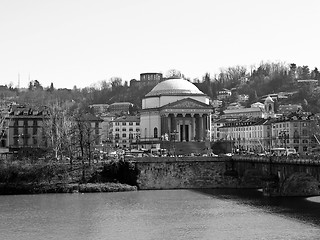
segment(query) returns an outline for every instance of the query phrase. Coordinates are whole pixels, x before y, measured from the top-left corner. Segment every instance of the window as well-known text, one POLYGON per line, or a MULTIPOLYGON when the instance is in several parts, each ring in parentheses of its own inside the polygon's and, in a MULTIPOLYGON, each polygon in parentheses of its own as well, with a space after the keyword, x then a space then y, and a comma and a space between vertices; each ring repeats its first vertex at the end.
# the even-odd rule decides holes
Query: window
POLYGON ((122 131, 126 131, 126 128, 122 128, 122 131))
POLYGON ((122 136, 124 138, 126 138, 126 133, 123 133, 122 136))
POLYGON ((139 126, 141 124, 138 122, 136 122, 136 126, 139 126))
POLYGON ((119 122, 115 122, 115 125, 118 126, 121 124, 119 122))
POLYGON ((115 131, 119 131, 119 128, 116 128, 115 131))
POLYGON ((137 127, 136 132, 140 132, 140 129, 138 128, 137 127))
POLYGON ((133 122, 129 122, 129 125, 133 125, 133 122))
POLYGON ((33 128, 33 135, 36 135, 37 133, 38 128, 35 126, 33 128))
POLYGON ((309 135, 308 134, 308 133, 307 129, 303 129, 302 131, 302 135, 305 136, 309 135))
POLYGON ((133 128, 129 128, 130 133, 132 130, 133 132, 133 128))
POLYGON ((16 126, 14 126, 14 135, 18 135, 19 134, 18 131, 18 127, 16 126))
POLYGON ((115 134, 115 139, 118 140, 119 138, 119 134, 117 134, 119 133, 115 134))
POLYGON ((126 124, 126 122, 122 122, 122 125, 125 126, 126 124))
POLYGON ((154 131, 154 138, 158 138, 158 130, 155 126, 154 131))
POLYGON ((133 134, 131 132, 129 135, 129 139, 133 139, 133 134))

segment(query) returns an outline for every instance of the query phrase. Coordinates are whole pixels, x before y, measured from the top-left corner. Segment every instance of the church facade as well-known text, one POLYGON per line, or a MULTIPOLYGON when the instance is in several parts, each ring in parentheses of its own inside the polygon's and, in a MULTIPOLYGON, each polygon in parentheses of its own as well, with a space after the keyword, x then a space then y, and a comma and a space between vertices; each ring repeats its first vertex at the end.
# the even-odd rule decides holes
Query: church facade
POLYGON ((183 79, 168 79, 157 84, 142 100, 142 109, 140 117, 141 132, 140 141, 153 146, 153 147, 160 146, 161 142, 169 141, 182 142, 196 142, 211 141, 211 121, 210 121, 213 110, 209 103, 209 97, 199 90, 195 85, 188 81, 183 79))

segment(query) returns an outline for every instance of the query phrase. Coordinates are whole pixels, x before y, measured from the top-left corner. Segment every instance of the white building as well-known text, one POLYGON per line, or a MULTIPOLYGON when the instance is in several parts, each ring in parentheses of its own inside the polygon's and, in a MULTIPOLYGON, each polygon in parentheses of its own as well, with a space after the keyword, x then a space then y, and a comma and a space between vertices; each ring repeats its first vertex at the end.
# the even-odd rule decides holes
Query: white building
POLYGON ((240 150, 249 151, 260 152, 269 151, 271 147, 271 120, 267 119, 259 118, 255 119, 251 119, 247 119, 230 121, 225 123, 220 129, 220 135, 222 139, 226 140, 233 141, 236 148, 240 150))
POLYGON ((168 141, 172 139, 177 142, 202 142, 206 140, 211 140, 211 116, 213 109, 209 102, 209 97, 202 92, 192 83, 183 79, 168 79, 157 84, 142 100, 141 123, 141 141, 145 141, 145 143, 155 144, 157 142, 168 141))
POLYGON ((231 91, 227 89, 222 89, 224 90, 218 91, 218 97, 217 95, 218 100, 223 100, 228 98, 231 97, 232 93, 231 91))

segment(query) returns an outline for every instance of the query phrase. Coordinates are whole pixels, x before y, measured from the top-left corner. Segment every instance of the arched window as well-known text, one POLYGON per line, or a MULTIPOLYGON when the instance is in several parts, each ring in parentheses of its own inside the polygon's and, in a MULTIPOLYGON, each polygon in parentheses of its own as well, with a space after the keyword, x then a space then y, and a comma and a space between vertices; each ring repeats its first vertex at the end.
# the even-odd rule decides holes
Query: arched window
POLYGON ((158 138, 158 130, 155 126, 154 131, 154 138, 158 138))

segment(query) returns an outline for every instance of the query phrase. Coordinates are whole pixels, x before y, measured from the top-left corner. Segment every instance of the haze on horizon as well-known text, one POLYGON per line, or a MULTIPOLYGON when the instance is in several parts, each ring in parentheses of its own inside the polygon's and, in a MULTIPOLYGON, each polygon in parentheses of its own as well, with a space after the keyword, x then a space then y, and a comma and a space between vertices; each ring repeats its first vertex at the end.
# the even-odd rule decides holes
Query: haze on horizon
POLYGON ((259 65, 261 61, 293 63, 300 65, 308 65, 311 71, 315 67, 320 68, 319 60, 319 27, 320 17, 319 12, 320 2, 316 0, 295 1, 283 0, 279 1, 231 0, 226 1, 210 0, 185 1, 153 0, 120 0, 116 1, 94 0, 53 0, 1 0, 0 5, 0 29, 1 33, 0 44, 0 85, 9 84, 17 85, 20 77, 20 87, 27 87, 30 80, 38 80, 44 87, 48 87, 52 81, 55 88, 87 87, 112 77, 120 77, 126 82, 134 78, 139 80, 139 74, 145 72, 165 72, 170 69, 177 69, 190 79, 201 78, 208 71, 212 76, 221 69, 238 65, 250 67, 259 65))

